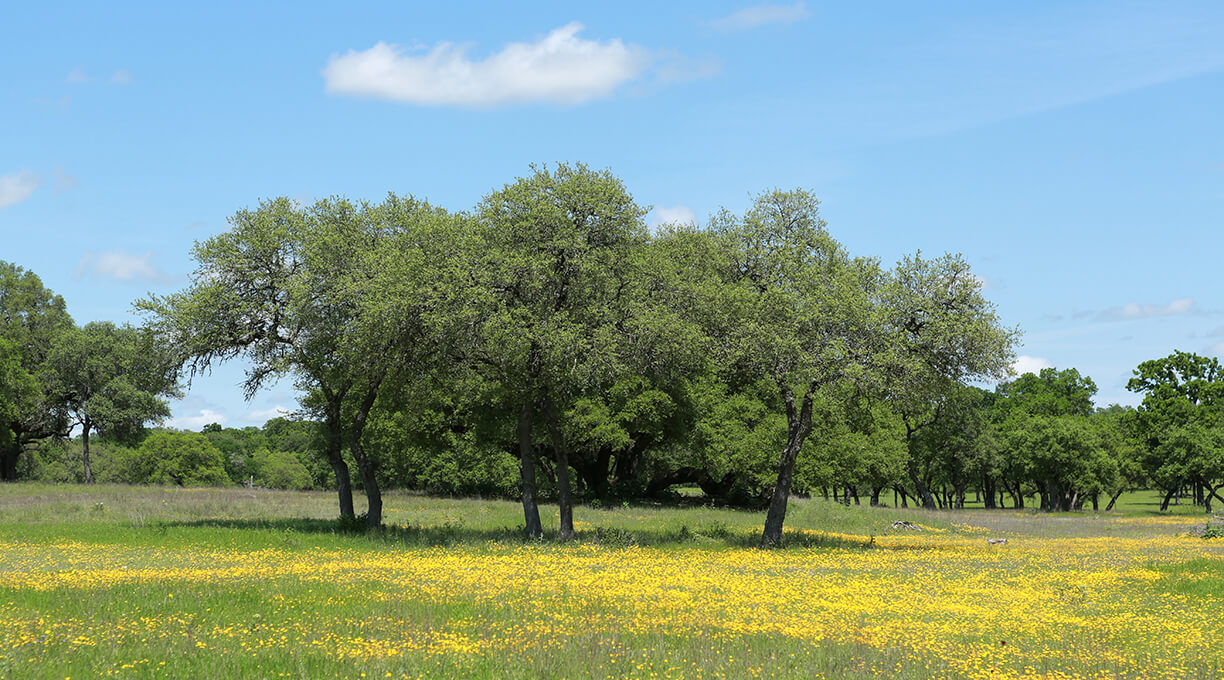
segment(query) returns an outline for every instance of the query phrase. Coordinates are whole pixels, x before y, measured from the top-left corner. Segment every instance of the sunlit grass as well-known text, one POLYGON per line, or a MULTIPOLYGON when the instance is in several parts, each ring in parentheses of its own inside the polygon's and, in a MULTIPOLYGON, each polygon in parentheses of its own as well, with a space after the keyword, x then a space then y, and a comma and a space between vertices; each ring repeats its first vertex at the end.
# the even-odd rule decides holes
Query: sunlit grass
POLYGON ((0 488, 0 675, 16 678, 153 677, 628 677, 1125 677, 1216 678, 1224 674, 1224 543, 1191 536, 1202 515, 1051 516, 1017 511, 945 513, 843 506, 818 500, 796 501, 789 519, 791 548, 766 552, 753 547, 763 518, 754 512, 709 508, 618 507, 577 511, 578 544, 526 543, 518 536, 518 506, 511 502, 440 499, 394 494, 388 496, 388 530, 370 535, 339 532, 331 494, 248 491, 9 486, 0 488), (923 528, 893 530, 891 522, 903 518, 923 528))

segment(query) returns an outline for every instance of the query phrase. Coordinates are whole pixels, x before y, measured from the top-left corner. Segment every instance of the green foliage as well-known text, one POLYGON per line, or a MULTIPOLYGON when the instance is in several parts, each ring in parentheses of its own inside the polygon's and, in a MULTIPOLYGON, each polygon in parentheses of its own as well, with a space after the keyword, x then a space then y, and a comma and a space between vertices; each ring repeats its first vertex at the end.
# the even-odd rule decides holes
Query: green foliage
POLYGON ((1134 428, 1144 440, 1143 466, 1149 479, 1171 492, 1189 480, 1213 490, 1224 485, 1224 370, 1217 359, 1174 350, 1170 356, 1140 363, 1127 386, 1129 390, 1144 393, 1144 399, 1134 418, 1134 428))
POLYGON ((55 368, 48 360, 48 355, 59 336, 73 328, 72 318, 66 312, 64 299, 43 286, 38 276, 11 263, 0 261, 0 343, 0 421, 0 479, 11 481, 17 478, 18 463, 23 451, 41 441, 66 433, 68 426, 60 402, 47 392, 44 375, 55 368))
POLYGON ((1087 416, 1093 412, 1092 398, 1098 390, 1093 381, 1073 368, 1060 371, 1054 368, 1043 368, 1039 374, 1027 373, 1011 381, 1002 383, 995 389, 999 397, 995 407, 1004 417, 1041 416, 1087 416))
POLYGON ((143 482, 158 484, 171 484, 183 486, 199 486, 222 485, 231 483, 224 467, 224 460, 220 451, 210 443, 206 437, 198 433, 159 431, 148 436, 138 449, 143 482))

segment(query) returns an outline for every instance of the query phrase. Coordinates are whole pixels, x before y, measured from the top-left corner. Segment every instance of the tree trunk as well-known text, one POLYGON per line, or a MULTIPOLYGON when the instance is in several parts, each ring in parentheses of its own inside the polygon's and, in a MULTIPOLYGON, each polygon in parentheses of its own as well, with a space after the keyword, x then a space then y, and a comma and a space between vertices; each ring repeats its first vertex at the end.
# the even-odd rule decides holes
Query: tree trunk
POLYGON ((1219 496, 1220 489, 1224 489, 1224 484, 1214 486, 1208 482, 1204 481, 1202 483, 1205 512, 1209 514, 1212 513, 1212 498, 1218 500, 1224 504, 1224 497, 1219 496))
POLYGON ((21 443, 14 442, 0 449, 0 480, 7 482, 17 481, 17 466, 22 450, 21 443))
POLYGON ((1167 511, 1170 501, 1173 497, 1176 492, 1176 488, 1172 490, 1168 490, 1162 502, 1160 509, 1161 512, 1167 511))
POLYGON ((996 503, 996 485, 994 480, 988 476, 984 476, 983 480, 981 498, 984 500, 984 509, 995 509, 998 507, 996 503))
POLYGON ((340 420, 340 407, 334 392, 330 390, 324 390, 327 401, 325 416, 326 439, 325 452, 336 477, 340 514, 341 518, 355 518, 355 513, 353 504, 350 472, 347 463, 343 460, 342 445, 343 441, 340 420))
POLYGON ((781 391, 786 406, 788 425, 788 439, 779 462, 777 480, 771 498, 762 537, 762 547, 781 546, 783 526, 793 478, 794 466, 803 443, 811 428, 814 383, 808 387, 804 395, 801 409, 796 413, 794 396, 789 388, 783 387, 781 391))
POLYGON ((916 491, 915 500, 921 500, 922 507, 929 509, 936 509, 937 506, 934 498, 920 477, 915 463, 912 458, 907 463, 907 469, 908 475, 916 491))
POLYGON ((94 482, 91 463, 89 446, 90 442, 90 434, 93 424, 90 418, 87 415, 82 422, 83 433, 82 434, 83 458, 84 484, 91 484, 94 482))
POLYGON ((1105 512, 1109 512, 1113 510, 1117 501, 1120 497, 1125 491, 1125 487, 1118 490, 1111 498, 1105 509, 1105 512))
POLYGON ((342 518, 351 518, 355 517, 349 468, 342 458, 338 457, 329 461, 336 477, 340 514, 342 518))
POLYGON ((525 531, 528 538, 538 539, 543 535, 536 497, 536 486, 534 456, 532 441, 532 406, 529 399, 524 399, 520 409, 517 428, 519 444, 520 471, 522 490, 522 502, 525 520, 525 531))
POLYGON ((884 487, 882 486, 873 486, 871 492, 870 502, 870 506, 874 507, 878 507, 880 504, 880 494, 884 487))
POLYGON ((894 503, 894 507, 908 508, 908 493, 898 485, 894 485, 893 488, 895 496, 899 495, 900 499, 900 505, 898 506, 894 503))
POLYGON ((551 396, 546 396, 544 402, 545 416, 553 446, 557 469, 557 489, 560 520, 560 527, 559 538, 562 542, 574 539, 573 517, 568 456, 551 396))
POLYGON ((350 451, 359 468, 367 501, 366 526, 372 528, 379 527, 382 523, 382 503, 380 486, 377 477, 377 462, 372 460, 367 456, 363 442, 364 429, 368 421, 368 415, 376 400, 383 377, 382 372, 371 376, 371 381, 366 387, 366 391, 356 409, 350 434, 350 451))
MULTIPOLYGON (((376 473, 376 464, 365 457, 363 451, 362 458, 357 462, 367 500, 366 526, 372 528, 380 527, 382 523, 382 511, 383 507, 380 488, 376 473)), ((360 444, 354 443, 350 446, 355 450, 361 448, 360 444)))

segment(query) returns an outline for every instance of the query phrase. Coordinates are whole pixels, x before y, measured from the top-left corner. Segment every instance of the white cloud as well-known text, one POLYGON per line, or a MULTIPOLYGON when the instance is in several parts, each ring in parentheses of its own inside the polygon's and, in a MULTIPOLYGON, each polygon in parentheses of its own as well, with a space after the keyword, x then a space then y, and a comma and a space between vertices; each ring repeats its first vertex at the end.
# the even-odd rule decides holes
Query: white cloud
POLYGON ((576 21, 554 30, 536 43, 511 43, 481 61, 467 57, 468 46, 441 42, 421 56, 408 55, 398 46, 381 42, 366 50, 332 56, 322 73, 329 93, 383 98, 421 105, 483 107, 535 101, 577 104, 609 95, 619 86, 640 76, 653 59, 643 47, 624 44, 619 38, 601 42, 576 37, 584 26, 576 21))
POLYGON ((118 85, 128 85, 131 81, 131 77, 129 72, 125 69, 117 69, 112 74, 110 78, 110 83, 118 85))
POLYGON ((167 422, 167 426, 172 428, 198 431, 206 425, 214 423, 225 425, 228 419, 225 414, 209 409, 201 409, 196 416, 178 416, 171 419, 167 422))
POLYGON ((153 251, 148 251, 140 255, 129 253, 119 250, 112 250, 96 253, 88 251, 83 254, 76 270, 76 277, 90 276, 110 279, 123 282, 148 281, 163 283, 173 280, 152 263, 153 251))
POLYGON ((674 206, 657 206, 653 208, 648 216, 648 224, 652 230, 664 224, 685 224, 689 223, 696 224, 696 220, 695 215, 691 209, 683 205, 678 205, 674 206))
POLYGON ((40 177, 28 169, 17 172, 0 176, 0 209, 14 205, 29 198, 40 185, 40 177))
POLYGON ((1053 364, 1047 359, 1042 357, 1033 357, 1025 355, 1020 355, 1012 364, 1012 369, 1016 375, 1022 375, 1028 373, 1038 374, 1042 369, 1048 368, 1052 368, 1053 364))
POLYGON ((716 29, 729 31, 750 29, 769 24, 791 24, 806 18, 809 14, 803 1, 799 1, 792 5, 761 5, 742 9, 722 18, 712 21, 711 25, 716 29))
POLYGON ((261 424, 271 419, 279 417, 284 417, 292 414, 291 410, 278 404, 270 409, 258 410, 252 411, 247 414, 244 419, 251 422, 255 422, 261 424))
POLYGON ((1181 298, 1163 305, 1157 304, 1142 304, 1131 302, 1122 307, 1106 309, 1098 315, 1101 320, 1137 319, 1185 314, 1191 311, 1194 303, 1192 298, 1181 298))
POLYGON ((75 68, 66 76, 66 82, 76 84, 86 83, 89 79, 85 72, 80 68, 75 68))

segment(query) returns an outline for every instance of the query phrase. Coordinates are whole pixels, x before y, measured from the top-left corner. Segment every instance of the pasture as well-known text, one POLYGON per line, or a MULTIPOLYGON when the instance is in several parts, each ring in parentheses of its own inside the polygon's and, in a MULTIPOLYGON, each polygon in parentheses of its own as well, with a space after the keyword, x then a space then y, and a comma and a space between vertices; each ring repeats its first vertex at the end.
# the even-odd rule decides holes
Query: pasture
MULTIPOLYGON (((368 534, 341 530, 332 493, 13 484, 0 487, 0 678, 323 678, 752 678, 1012 678, 1217 678, 1224 675, 1224 540, 1198 538, 1205 516, 1186 507, 1158 515, 1145 494, 1128 497, 1116 513, 1053 515, 1014 510, 945 512, 845 506, 818 499, 793 500, 786 550, 756 549, 763 513, 704 507, 576 508, 576 543, 526 542, 520 536, 521 510, 512 502, 388 494, 384 531, 368 534), (893 529, 899 518, 920 528, 893 529)), ((546 529, 557 522, 555 506, 543 506, 546 529)))

